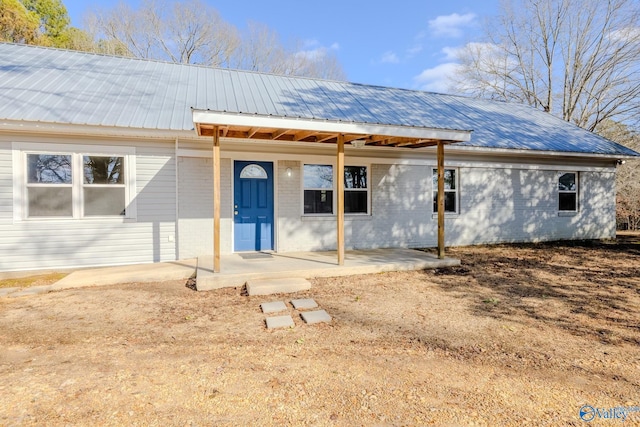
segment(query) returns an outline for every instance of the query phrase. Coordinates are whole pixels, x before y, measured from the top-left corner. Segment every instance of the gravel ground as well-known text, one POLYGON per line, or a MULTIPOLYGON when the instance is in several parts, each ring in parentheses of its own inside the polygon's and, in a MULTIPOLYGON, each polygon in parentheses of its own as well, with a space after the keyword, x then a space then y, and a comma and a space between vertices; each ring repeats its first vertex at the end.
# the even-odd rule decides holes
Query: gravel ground
MULTIPOLYGON (((533 426, 584 425, 578 413, 583 404, 603 409, 640 406, 640 243, 628 238, 624 242, 486 246, 452 249, 448 253, 463 260, 461 267, 426 271, 378 274, 313 280, 312 290, 290 295, 247 297, 240 288, 197 293, 184 281, 73 289, 20 298, 0 298, 0 425, 158 425, 165 426, 254 425, 419 426, 426 425, 533 426), (306 325, 289 304, 295 328, 267 331, 260 303, 313 297, 334 319, 330 324, 306 325)), ((596 417, 589 425, 621 425, 621 421, 596 417)), ((640 413, 629 413, 623 425, 640 425, 640 413)))

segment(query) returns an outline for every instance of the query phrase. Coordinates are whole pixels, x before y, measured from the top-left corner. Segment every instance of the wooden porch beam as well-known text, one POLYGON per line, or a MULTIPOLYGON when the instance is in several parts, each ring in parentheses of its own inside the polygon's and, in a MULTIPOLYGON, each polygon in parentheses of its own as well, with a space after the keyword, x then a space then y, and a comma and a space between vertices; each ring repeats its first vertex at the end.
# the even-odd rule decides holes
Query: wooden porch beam
POLYGON ((300 141, 311 136, 318 134, 318 132, 312 131, 301 131, 294 134, 294 141, 300 141))
POLYGON ((325 142, 334 138, 336 138, 336 135, 332 134, 330 135, 326 135, 328 136, 322 137, 317 139, 316 142, 320 143, 325 142))
POLYGON ((289 129, 280 129, 272 134, 272 139, 275 140, 276 140, 288 132, 289 132, 289 129))
POLYGON ((437 141, 437 189, 438 187, 437 196, 437 207, 438 237, 438 259, 445 259, 445 233, 444 226, 445 228, 444 220, 445 212, 444 177, 444 141, 437 141))
POLYGON ((220 215, 221 217, 220 197, 220 138, 218 126, 214 126, 213 133, 213 186, 213 223, 213 242, 214 250, 213 269, 214 273, 220 273, 220 215))
POLYGON ((338 265, 344 265, 345 254, 344 223, 344 134, 339 134, 337 138, 337 163, 336 161, 337 169, 336 173, 337 185, 337 200, 338 204, 337 221, 337 243, 338 265))

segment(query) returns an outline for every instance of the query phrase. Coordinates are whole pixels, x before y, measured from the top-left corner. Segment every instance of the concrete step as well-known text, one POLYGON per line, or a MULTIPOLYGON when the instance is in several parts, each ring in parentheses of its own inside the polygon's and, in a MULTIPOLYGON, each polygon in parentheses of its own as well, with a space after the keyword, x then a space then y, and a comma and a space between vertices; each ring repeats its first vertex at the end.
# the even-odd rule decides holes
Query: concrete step
POLYGON ((282 293, 292 293, 307 290, 311 288, 311 283, 307 280, 303 278, 286 278, 284 279, 256 279, 247 281, 246 286, 248 295, 268 295, 282 293))

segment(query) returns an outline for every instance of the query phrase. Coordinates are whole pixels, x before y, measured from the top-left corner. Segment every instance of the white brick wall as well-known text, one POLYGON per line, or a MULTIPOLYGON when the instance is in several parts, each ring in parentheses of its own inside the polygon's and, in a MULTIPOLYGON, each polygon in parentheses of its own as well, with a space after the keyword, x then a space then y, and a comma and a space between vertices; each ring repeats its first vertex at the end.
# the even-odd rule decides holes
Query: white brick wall
MULTIPOLYGON (((212 165, 212 159, 206 158, 180 157, 178 165, 179 194, 178 217, 178 259, 186 259, 204 255, 213 254, 213 207, 212 196, 213 192, 212 165)), ((231 159, 221 159, 221 253, 231 253, 232 214, 231 179, 231 159)))
MULTIPOLYGON (((610 238, 615 236, 615 182, 613 169, 609 172, 580 172, 579 213, 564 215, 558 214, 557 170, 494 168, 475 168, 465 167, 459 169, 459 214, 445 217, 446 245, 466 245, 487 243, 533 241, 564 239, 610 238)), ((437 245, 437 219, 432 211, 431 166, 375 164, 371 166, 371 216, 345 216, 345 241, 347 248, 414 247, 431 247, 437 245)), ((301 161, 279 162, 280 183, 278 200, 279 206, 279 251, 331 250, 336 248, 336 226, 334 217, 301 217, 301 161), (286 177, 286 168, 292 168, 293 177, 286 177)))
POLYGON ((579 200, 580 210, 574 214, 558 214, 558 172, 554 170, 529 170, 505 169, 462 168, 460 172, 460 215, 445 221, 446 239, 447 245, 463 245, 500 242, 537 241, 561 239, 610 238, 615 236, 615 181, 613 172, 580 172, 579 200))

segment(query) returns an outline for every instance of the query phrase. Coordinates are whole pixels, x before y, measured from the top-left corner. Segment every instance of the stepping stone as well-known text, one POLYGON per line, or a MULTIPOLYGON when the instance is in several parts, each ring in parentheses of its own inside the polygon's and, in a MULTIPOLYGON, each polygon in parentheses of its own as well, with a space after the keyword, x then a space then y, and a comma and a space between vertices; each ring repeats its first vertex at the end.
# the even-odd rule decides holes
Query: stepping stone
POLYGON ((288 308, 287 307, 284 302, 280 301, 276 301, 278 302, 274 302, 262 303, 261 306, 262 311, 266 314, 279 312, 284 311, 288 308))
POLYGON ((316 311, 302 312, 301 315, 304 321, 308 324, 322 323, 324 322, 326 323, 331 322, 332 318, 325 310, 318 310, 316 311))
POLYGON ((294 323, 292 318, 289 314, 284 316, 267 317, 266 320, 267 328, 270 329, 290 327, 294 327, 294 323))
POLYGON ((318 305, 315 301, 314 299, 308 298, 306 299, 297 299, 291 300, 291 302, 295 309, 310 309, 318 307, 318 305))
POLYGON ((279 293, 290 293, 307 290, 311 288, 310 282, 303 278, 287 278, 283 279, 262 279, 250 280, 246 282, 247 292, 249 296, 256 295, 267 295, 279 293))

